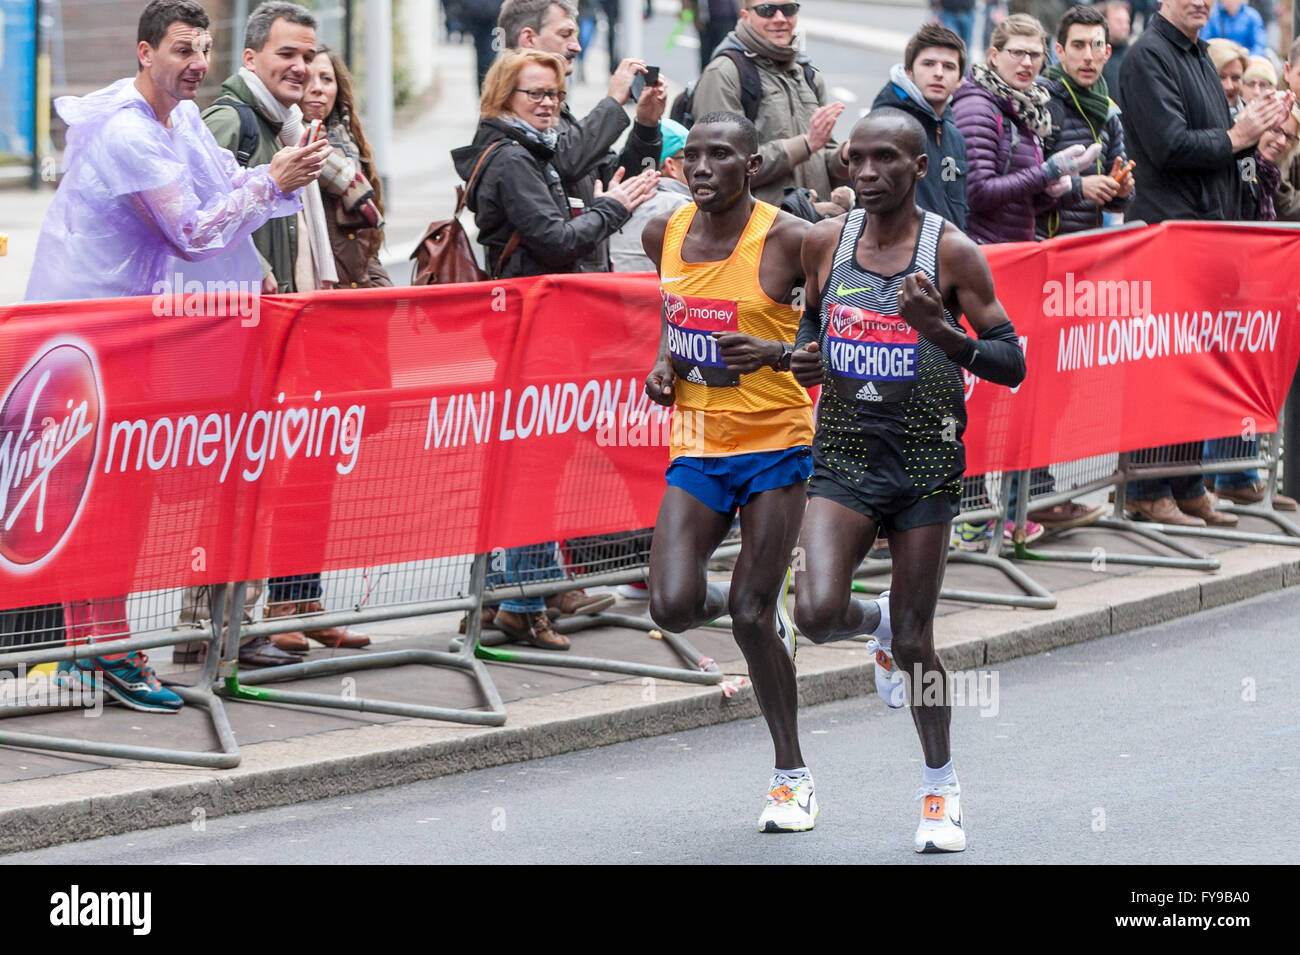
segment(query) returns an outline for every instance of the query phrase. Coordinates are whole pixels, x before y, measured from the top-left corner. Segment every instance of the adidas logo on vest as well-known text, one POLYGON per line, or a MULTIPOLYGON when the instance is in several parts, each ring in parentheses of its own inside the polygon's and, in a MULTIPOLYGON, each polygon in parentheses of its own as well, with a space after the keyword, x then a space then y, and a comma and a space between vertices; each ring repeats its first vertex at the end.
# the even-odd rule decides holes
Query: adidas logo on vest
POLYGON ((856 397, 861 400, 878 402, 883 400, 882 396, 875 388, 873 382, 869 381, 857 392, 856 397))
POLYGON ((705 380, 700 372, 698 366, 694 366, 687 376, 686 380, 701 385, 706 384, 705 380))

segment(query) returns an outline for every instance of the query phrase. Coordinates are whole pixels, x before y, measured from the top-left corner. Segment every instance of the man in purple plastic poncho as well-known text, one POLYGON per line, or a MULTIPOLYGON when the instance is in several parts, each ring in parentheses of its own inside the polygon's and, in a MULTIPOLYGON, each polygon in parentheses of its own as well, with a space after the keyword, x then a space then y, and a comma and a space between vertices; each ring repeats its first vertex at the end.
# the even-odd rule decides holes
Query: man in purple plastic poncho
MULTIPOLYGON (((330 150, 329 142, 281 150, 270 164, 245 170, 215 142, 192 101, 207 72, 212 44, 207 13, 193 0, 152 0, 140 17, 137 48, 138 74, 83 97, 61 97, 54 106, 69 127, 63 178, 42 227, 26 295, 28 302, 152 294, 178 271, 186 281, 253 282, 252 289, 262 288, 262 269, 250 235, 270 217, 294 214, 300 206, 297 190, 317 178, 330 150)), ((104 671, 103 689, 125 705, 147 712, 176 712, 183 704, 179 696, 162 686, 143 653, 100 655, 59 664, 66 679, 104 671)), ((68 641, 75 644, 129 636, 124 596, 66 605, 68 641)), ((146 527, 123 527, 114 545, 126 561, 137 560, 146 527)))

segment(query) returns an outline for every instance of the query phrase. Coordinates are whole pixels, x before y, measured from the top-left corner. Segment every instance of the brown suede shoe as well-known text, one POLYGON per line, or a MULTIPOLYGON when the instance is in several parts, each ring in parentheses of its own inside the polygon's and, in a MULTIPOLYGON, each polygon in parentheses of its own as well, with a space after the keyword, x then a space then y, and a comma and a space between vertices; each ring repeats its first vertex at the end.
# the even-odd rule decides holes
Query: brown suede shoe
POLYGON ((1129 500, 1125 503, 1126 513, 1135 520, 1156 522, 1164 524, 1201 527, 1206 526, 1206 522, 1198 517, 1190 516, 1179 509, 1172 497, 1164 497, 1153 501, 1129 500))
MULTIPOLYGON (((293 631, 274 634, 269 637, 270 643, 278 649, 283 651, 297 653, 306 653, 310 648, 309 642, 301 631, 293 631)), ((268 603, 264 619, 271 620, 294 616, 298 611, 298 605, 293 602, 282 602, 278 603, 268 603)))
POLYGON ((1041 508, 1027 513, 1027 520, 1041 524, 1046 530, 1061 530, 1073 528, 1093 523, 1106 513, 1107 509, 1104 505, 1087 506, 1074 502, 1066 502, 1047 508, 1041 508))
MULTIPOLYGON (((310 638, 331 648, 361 649, 370 645, 371 640, 367 635, 356 633, 345 627, 332 627, 312 629, 306 623, 303 630, 310 638)), ((305 616, 324 614, 325 609, 319 600, 301 602, 297 605, 299 613, 305 616)))
MULTIPOLYGON (((497 610, 496 605, 484 605, 481 611, 480 629, 484 631, 491 629, 496 629, 494 621, 497 610)), ((459 634, 465 634, 467 628, 468 618, 468 613, 460 619, 458 630, 459 634)))
MULTIPOLYGON (((1266 493, 1266 485, 1262 482, 1256 482, 1250 485, 1233 488, 1224 488, 1216 491, 1218 496, 1237 504, 1248 505, 1262 503, 1266 493)), ((1273 501, 1274 510, 1289 511, 1296 511, 1297 503, 1294 499, 1282 494, 1274 492, 1273 501)))
POLYGON ((516 641, 526 642, 543 649, 556 650, 569 650, 570 643, 567 637, 555 631, 547 614, 541 612, 521 614, 498 610, 495 620, 498 628, 516 641))
POLYGON ((547 608, 559 610, 560 616, 595 614, 608 609, 614 605, 616 599, 614 594, 608 593, 590 595, 580 589, 549 596, 546 600, 547 608))
POLYGON ((1201 519, 1209 526, 1230 527, 1235 526, 1239 523, 1237 516, 1230 513, 1219 511, 1214 508, 1215 499, 1213 495, 1207 492, 1189 500, 1176 500, 1176 505, 1183 513, 1201 519))

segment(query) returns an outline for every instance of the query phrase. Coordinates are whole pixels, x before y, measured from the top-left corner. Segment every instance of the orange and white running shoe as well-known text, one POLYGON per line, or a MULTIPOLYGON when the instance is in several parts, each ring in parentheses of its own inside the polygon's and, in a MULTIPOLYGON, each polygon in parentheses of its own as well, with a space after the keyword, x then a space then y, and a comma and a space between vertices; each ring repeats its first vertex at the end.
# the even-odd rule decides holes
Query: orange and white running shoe
POLYGON ((960 802, 960 786, 940 786, 931 788, 921 788, 916 797, 922 801, 922 817, 914 838, 915 852, 922 853, 959 852, 967 848, 960 802))
POLYGON ((819 808, 815 795, 813 780, 810 774, 796 777, 779 772, 773 774, 765 808, 760 816, 759 831, 766 833, 807 831, 813 829, 819 808))
POLYGON ((905 705, 906 689, 904 675, 895 664, 892 654, 888 648, 893 636, 890 622, 889 595, 890 591, 885 590, 877 600, 881 615, 880 623, 867 643, 867 649, 875 655, 874 677, 877 693, 889 708, 901 708, 905 705))

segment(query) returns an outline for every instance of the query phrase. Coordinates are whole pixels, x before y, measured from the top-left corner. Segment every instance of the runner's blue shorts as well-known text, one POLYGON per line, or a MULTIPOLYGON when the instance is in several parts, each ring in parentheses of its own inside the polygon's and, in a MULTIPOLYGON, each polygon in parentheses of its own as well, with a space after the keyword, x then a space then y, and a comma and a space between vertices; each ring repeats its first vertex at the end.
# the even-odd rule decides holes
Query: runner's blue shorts
POLYGON ((680 456, 673 460, 666 472, 667 483, 687 492, 713 510, 729 515, 745 505, 752 496, 760 492, 796 484, 805 484, 813 471, 811 446, 798 446, 792 448, 719 457, 698 457, 680 456))

